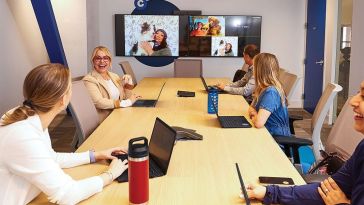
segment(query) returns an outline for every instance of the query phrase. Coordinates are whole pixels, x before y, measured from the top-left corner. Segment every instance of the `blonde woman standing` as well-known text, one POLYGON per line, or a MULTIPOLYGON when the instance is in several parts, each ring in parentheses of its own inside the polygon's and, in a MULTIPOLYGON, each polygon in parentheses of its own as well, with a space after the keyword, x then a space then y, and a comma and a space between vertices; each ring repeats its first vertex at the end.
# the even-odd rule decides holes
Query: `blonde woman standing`
POLYGON ((56 115, 66 108, 70 100, 72 93, 70 72, 63 65, 57 64, 46 64, 37 67, 30 71, 24 80, 23 89, 24 100, 23 104, 6 113, 1 119, 0 134, 0 204, 5 204, 20 205, 27 204, 41 192, 45 193, 50 201, 59 204, 75 204, 97 193, 102 191, 103 187, 109 184, 127 169, 127 160, 122 161, 112 156, 112 153, 116 154, 126 152, 121 148, 113 148, 100 152, 89 151, 78 153, 58 153, 53 150, 51 146, 51 142, 48 130, 49 125, 56 115), (105 159, 113 159, 107 171, 97 176, 87 178, 80 180, 74 180, 70 176, 63 172, 62 168, 68 168, 91 163, 105 159))
POLYGON ((280 82, 278 79, 279 71, 279 64, 277 59, 275 55, 268 53, 262 53, 255 56, 253 60, 253 64, 254 70, 253 74, 256 82, 256 88, 254 92, 254 97, 252 105, 249 108, 249 115, 253 122, 256 128, 260 128, 265 126, 272 135, 277 135, 290 136, 289 121, 286 97, 284 91, 280 82))

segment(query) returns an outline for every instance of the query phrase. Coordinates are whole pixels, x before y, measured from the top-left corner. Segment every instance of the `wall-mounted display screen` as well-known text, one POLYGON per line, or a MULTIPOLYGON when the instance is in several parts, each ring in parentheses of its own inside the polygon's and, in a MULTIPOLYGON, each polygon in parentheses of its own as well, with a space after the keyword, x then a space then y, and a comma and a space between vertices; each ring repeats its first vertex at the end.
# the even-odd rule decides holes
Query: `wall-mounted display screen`
POLYGON ((116 56, 174 56, 197 57, 243 57, 242 50, 245 45, 250 44, 254 44, 260 47, 261 37, 261 30, 262 16, 256 16, 207 15, 201 16, 176 15, 129 15, 115 14, 115 32, 116 56))

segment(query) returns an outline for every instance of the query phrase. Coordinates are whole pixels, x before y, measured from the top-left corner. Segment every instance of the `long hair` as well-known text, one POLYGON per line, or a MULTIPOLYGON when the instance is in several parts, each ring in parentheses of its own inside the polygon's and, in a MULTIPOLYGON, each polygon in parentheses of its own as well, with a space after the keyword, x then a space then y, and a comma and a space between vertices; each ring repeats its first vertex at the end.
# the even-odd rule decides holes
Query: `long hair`
POLYGON ((71 80, 70 76, 69 69, 60 64, 46 64, 33 68, 27 75, 24 81, 23 88, 23 92, 24 100, 23 104, 12 111, 5 114, 2 120, 2 124, 3 126, 7 125, 23 120, 40 112, 45 113, 49 112, 56 104, 67 92, 70 86, 71 80))
POLYGON ((160 32, 164 34, 164 38, 163 39, 159 45, 157 45, 155 39, 154 41, 154 45, 152 49, 153 51, 157 51, 162 49, 167 48, 168 44, 167 46, 167 40, 166 42, 167 36, 167 35, 166 31, 162 29, 159 29, 155 31, 155 35, 158 32, 160 32))
POLYGON ((101 51, 105 53, 105 55, 109 57, 110 65, 112 64, 112 57, 110 52, 108 48, 103 46, 98 46, 96 47, 95 47, 92 53, 90 61, 91 61, 92 65, 94 65, 94 59, 98 51, 101 51))
POLYGON ((253 60, 253 68, 254 66, 253 72, 256 82, 256 88, 254 94, 254 102, 257 102, 261 94, 266 88, 270 86, 274 86, 278 91, 281 99, 281 103, 283 104, 287 104, 287 102, 285 94, 281 83, 279 80, 279 64, 277 59, 275 55, 268 53, 261 53, 257 55, 256 55, 253 60))

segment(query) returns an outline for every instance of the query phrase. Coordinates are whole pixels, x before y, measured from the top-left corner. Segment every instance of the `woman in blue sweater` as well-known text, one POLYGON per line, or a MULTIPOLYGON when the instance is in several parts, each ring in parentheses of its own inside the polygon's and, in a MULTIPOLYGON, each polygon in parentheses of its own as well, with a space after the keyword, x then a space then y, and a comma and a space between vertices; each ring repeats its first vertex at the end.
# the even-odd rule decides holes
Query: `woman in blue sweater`
MULTIPOLYGON (((351 204, 360 205, 364 204, 364 139, 358 145, 350 159, 344 164, 342 168, 328 179, 321 183, 316 183, 305 185, 289 187, 280 187, 273 185, 265 187, 258 185, 248 185, 248 192, 249 198, 254 198, 263 201, 264 204, 277 204, 275 203, 293 205, 319 205, 324 204, 328 205, 335 204, 351 204)), ((354 129, 364 135, 364 80, 360 87, 360 92, 351 99, 350 104, 353 108, 354 113, 354 129)))
POLYGON ((282 86, 278 78, 279 76, 279 64, 275 55, 268 53, 262 53, 255 56, 253 60, 253 66, 254 68, 253 73, 256 83, 256 87, 253 96, 253 102, 249 108, 249 115, 256 128, 260 128, 265 126, 272 135, 277 135, 290 136, 289 121, 286 97, 282 86))

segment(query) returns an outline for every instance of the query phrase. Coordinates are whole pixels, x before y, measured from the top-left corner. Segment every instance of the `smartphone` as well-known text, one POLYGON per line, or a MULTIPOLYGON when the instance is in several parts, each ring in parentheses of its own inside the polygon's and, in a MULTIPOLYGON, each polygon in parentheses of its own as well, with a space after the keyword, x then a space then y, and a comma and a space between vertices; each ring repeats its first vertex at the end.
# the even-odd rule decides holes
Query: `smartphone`
POLYGON ((294 183, 292 179, 293 178, 281 177, 272 177, 263 176, 259 177, 259 179, 260 184, 261 183, 268 184, 277 184, 290 185, 294 185, 294 183))

